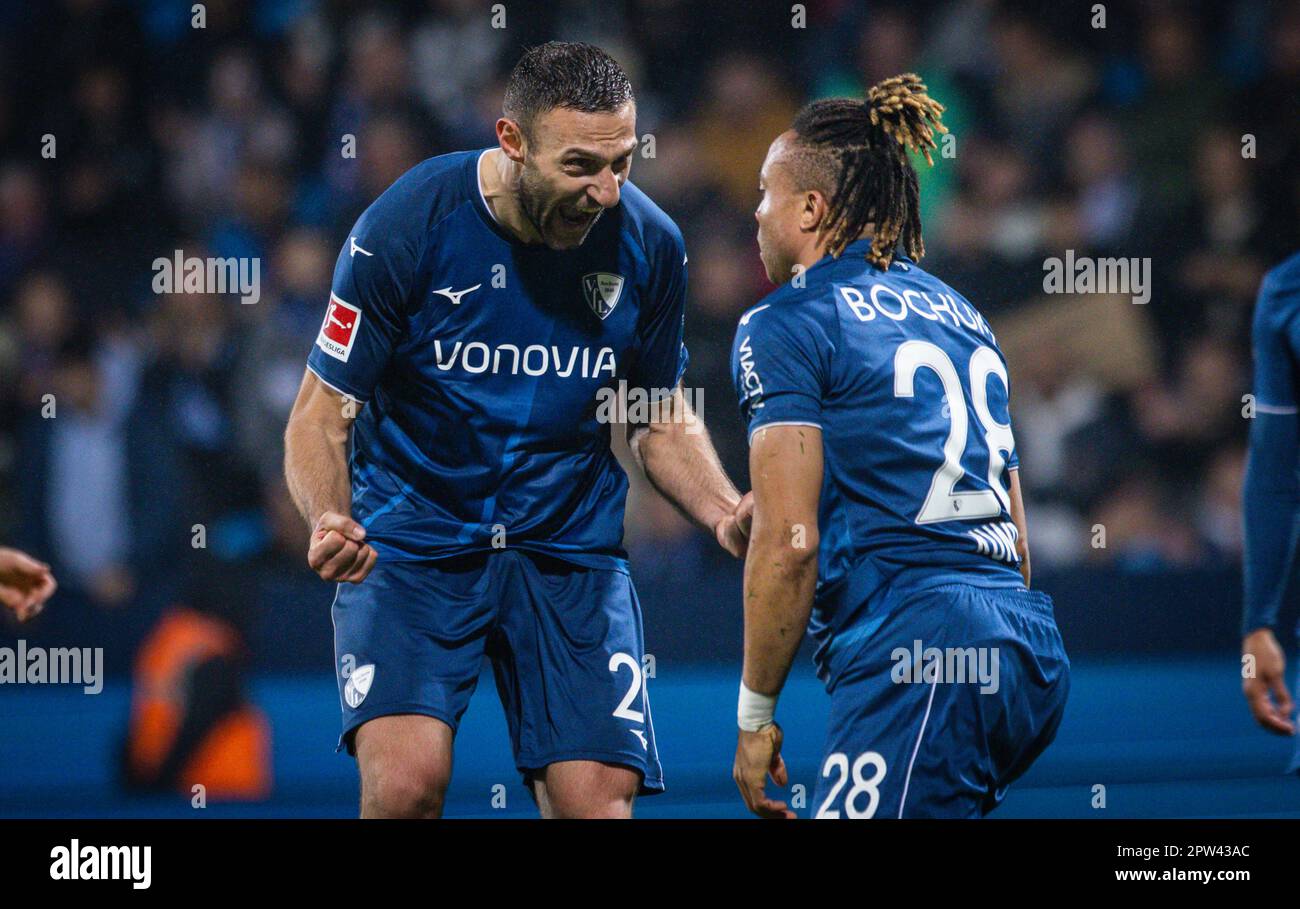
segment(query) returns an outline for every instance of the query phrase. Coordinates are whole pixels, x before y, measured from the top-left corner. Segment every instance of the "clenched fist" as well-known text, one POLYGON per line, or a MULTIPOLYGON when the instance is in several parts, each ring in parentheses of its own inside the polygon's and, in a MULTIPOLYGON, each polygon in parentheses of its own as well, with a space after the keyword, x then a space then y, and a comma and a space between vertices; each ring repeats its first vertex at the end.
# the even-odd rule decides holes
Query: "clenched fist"
POLYGON ((317 521, 312 533, 308 556, 309 565, 322 578, 328 581, 358 583, 365 579, 378 559, 376 551, 363 541, 367 532, 362 526, 347 516, 334 512, 324 512, 317 521))
POLYGON ((58 587, 49 565, 35 559, 16 549, 0 547, 0 603, 12 610, 19 621, 26 621, 40 613, 46 602, 58 587))
POLYGON ((715 527, 715 537, 724 550, 737 558, 744 558, 747 552, 754 508, 753 493, 749 492, 742 497, 731 514, 725 516, 715 527))

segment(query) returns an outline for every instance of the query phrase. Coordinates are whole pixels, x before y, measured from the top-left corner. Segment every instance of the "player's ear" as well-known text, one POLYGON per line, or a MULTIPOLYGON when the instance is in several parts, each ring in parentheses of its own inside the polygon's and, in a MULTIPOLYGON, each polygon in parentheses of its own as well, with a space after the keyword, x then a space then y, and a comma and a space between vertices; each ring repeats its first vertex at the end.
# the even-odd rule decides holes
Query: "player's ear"
POLYGON ((809 190, 803 193, 803 202, 800 214, 800 230, 806 232, 815 233, 819 231, 826 218, 828 207, 825 197, 818 190, 809 190))
POLYGON ((517 121, 503 116, 496 122, 496 130, 500 146, 503 151, 510 160, 520 164, 524 163, 526 150, 526 139, 522 129, 517 121))

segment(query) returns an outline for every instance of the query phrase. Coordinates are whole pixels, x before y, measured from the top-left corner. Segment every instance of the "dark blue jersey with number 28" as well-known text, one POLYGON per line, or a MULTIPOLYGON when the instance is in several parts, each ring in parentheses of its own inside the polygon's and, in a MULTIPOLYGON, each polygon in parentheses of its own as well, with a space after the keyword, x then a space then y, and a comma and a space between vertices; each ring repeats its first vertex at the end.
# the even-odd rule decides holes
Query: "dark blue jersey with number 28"
POLYGON ((886 612, 875 608, 883 599, 957 580, 987 586, 1022 586, 1016 550, 1017 531, 1009 513, 1009 471, 1019 466, 1008 411, 1009 393, 1006 363, 986 320, 960 294, 900 255, 885 272, 866 263, 867 239, 851 243, 839 258, 825 257, 802 274, 802 287, 787 282, 742 316, 733 345, 733 378, 751 440, 764 427, 788 424, 820 427, 824 454, 824 477, 819 507, 819 577, 811 631, 821 644, 818 659, 823 665, 846 640, 860 640, 886 612))

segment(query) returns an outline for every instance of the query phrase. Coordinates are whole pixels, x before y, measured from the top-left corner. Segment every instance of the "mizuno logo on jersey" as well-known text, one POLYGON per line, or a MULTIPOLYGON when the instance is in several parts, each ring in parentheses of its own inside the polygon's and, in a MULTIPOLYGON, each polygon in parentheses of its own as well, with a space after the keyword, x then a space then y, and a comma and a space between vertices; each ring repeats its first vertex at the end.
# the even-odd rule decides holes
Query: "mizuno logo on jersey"
POLYGON ((1019 564, 1020 559, 1016 551, 1016 543, 1018 539, 1018 530, 1014 522, 1005 521, 996 523, 990 523, 967 531, 967 535, 974 541, 979 553, 1015 565, 1019 564))
POLYGON ((327 354, 343 362, 347 362, 356 339, 362 314, 358 308, 344 301, 332 293, 326 315, 316 343, 327 354))
POLYGON ((565 378, 575 375, 585 379, 595 378, 606 372, 611 379, 617 374, 613 348, 603 347, 593 352, 592 348, 572 346, 565 348, 535 344, 522 347, 511 344, 489 345, 483 342, 455 342, 447 351, 441 340, 434 340, 434 350, 438 368, 446 372, 457 366, 471 374, 501 374, 539 376, 550 373, 565 378))
POLYGON ((457 292, 450 287, 436 290, 432 292, 447 297, 453 305, 459 305, 463 296, 476 290, 482 286, 481 283, 457 292))

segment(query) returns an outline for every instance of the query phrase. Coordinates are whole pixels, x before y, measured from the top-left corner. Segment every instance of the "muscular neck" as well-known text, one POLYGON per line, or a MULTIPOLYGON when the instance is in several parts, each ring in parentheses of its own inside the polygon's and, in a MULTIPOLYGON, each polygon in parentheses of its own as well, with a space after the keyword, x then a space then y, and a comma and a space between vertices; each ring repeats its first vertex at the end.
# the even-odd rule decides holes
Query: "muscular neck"
MULTIPOLYGON (((822 233, 818 232, 811 235, 794 263, 799 266, 805 271, 828 254, 826 238, 822 233)), ((867 223, 856 239, 871 238, 874 234, 875 228, 874 223, 867 223)))
POLYGON ((520 166, 510 160, 499 148, 490 150, 480 158, 478 170, 479 183, 490 212, 501 226, 523 243, 530 244, 542 242, 536 229, 525 216, 519 202, 517 190, 520 176, 520 166))
POLYGON ((804 247, 803 251, 798 257, 795 264, 799 267, 800 272, 805 271, 827 254, 825 244, 821 242, 814 242, 804 247))

